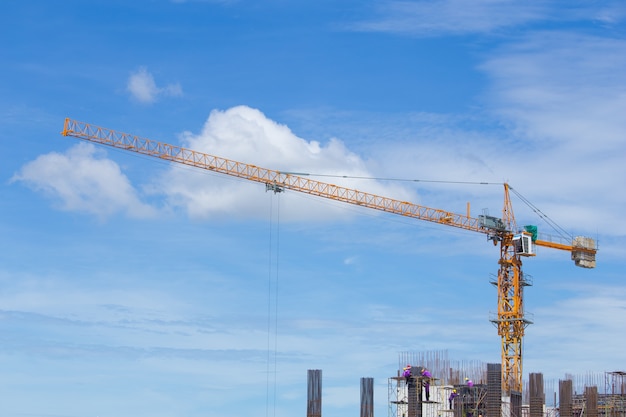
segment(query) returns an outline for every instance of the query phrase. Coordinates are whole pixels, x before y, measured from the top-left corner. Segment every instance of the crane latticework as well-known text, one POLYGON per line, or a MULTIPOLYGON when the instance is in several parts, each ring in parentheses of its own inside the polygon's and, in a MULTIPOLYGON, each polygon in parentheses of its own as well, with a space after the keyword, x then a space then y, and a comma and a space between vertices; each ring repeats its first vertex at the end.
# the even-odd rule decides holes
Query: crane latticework
MULTIPOLYGON (((278 192, 286 189, 359 206, 484 234, 496 244, 501 243, 498 278, 498 318, 494 321, 502 342, 502 387, 505 392, 522 392, 522 342, 525 328, 530 322, 524 318, 523 290, 527 283, 522 273, 520 256, 535 256, 534 250, 520 252, 515 241, 516 234, 523 233, 527 247, 530 239, 529 233, 518 231, 513 213, 508 184, 504 184, 505 197, 502 220, 485 215, 475 219, 468 214, 458 214, 444 210, 428 207, 315 180, 305 177, 306 174, 297 174, 264 168, 120 132, 66 118, 62 135, 74 137, 88 141, 214 172, 265 184, 267 189, 278 192)), ((576 265, 587 268, 595 267, 596 246, 593 238, 575 237, 566 243, 550 237, 538 239, 533 235, 532 245, 540 246, 569 251, 576 265)))
POLYGON ((274 188, 291 190, 404 216, 452 226, 467 230, 485 233, 489 232, 481 227, 480 220, 469 216, 398 200, 315 180, 298 175, 260 167, 152 140, 77 121, 66 119, 62 135, 70 136, 182 164, 266 184, 274 188))

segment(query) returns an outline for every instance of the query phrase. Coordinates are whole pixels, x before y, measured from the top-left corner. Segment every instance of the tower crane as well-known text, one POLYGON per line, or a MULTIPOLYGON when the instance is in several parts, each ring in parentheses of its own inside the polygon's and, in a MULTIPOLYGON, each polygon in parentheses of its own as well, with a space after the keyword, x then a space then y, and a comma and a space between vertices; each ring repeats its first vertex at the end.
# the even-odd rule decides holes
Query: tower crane
POLYGON ((61 135, 76 138, 173 162, 265 184, 266 190, 276 192, 290 190, 416 219, 484 234, 495 245, 500 245, 499 269, 496 282, 498 303, 497 317, 492 320, 501 339, 501 370, 502 388, 505 393, 522 392, 522 341, 525 330, 530 321, 525 318, 523 291, 528 282, 522 271, 522 257, 535 256, 536 245, 570 252, 574 265, 585 268, 595 268, 596 242, 591 238, 579 236, 565 242, 550 237, 539 239, 535 227, 529 226, 519 229, 516 223, 510 197, 511 186, 504 184, 504 204, 501 218, 484 214, 476 218, 466 214, 460 214, 376 195, 307 178, 301 175, 264 168, 160 142, 66 118, 61 135))

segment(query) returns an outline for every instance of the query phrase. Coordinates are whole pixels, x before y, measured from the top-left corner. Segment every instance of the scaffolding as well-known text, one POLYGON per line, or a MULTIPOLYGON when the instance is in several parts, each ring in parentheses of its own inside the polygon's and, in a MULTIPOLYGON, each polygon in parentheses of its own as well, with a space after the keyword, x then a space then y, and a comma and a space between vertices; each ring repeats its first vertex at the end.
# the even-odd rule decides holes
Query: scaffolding
POLYGON ((613 372, 605 372, 605 385, 604 394, 599 396, 598 401, 598 414, 604 417, 626 417, 626 372, 620 371, 613 372))
MULTIPOLYGON (((440 417, 447 413, 452 413, 453 410, 447 409, 447 398, 452 391, 452 387, 444 386, 440 385, 440 379, 431 377, 427 378, 420 376, 412 376, 408 378, 401 375, 401 371, 398 371, 398 375, 388 379, 389 417, 440 417), (427 400, 425 389, 425 381, 430 383, 429 390, 430 392, 427 400)), ((424 367, 412 367, 413 374, 418 375, 424 367)))
MULTIPOLYGON (((488 373, 486 364, 475 362, 453 363, 447 358, 447 352, 429 352, 418 354, 401 353, 398 370, 396 376, 388 378, 389 417, 488 417, 486 401, 488 389, 487 378, 488 373), (419 363, 420 366, 406 365, 411 368, 410 376, 406 377, 402 375, 402 366, 404 364, 419 363), (423 376, 422 372, 425 368, 429 370, 431 376, 423 376), (454 389, 457 396, 453 400, 449 400, 454 389), (427 383, 430 395, 425 392, 427 383)), ((496 402, 498 412, 490 417, 500 417, 500 396, 501 392, 500 373, 500 368, 495 369, 495 385, 498 389, 496 402)))
POLYGON ((559 381, 559 403, 554 407, 558 412, 559 417, 626 417, 626 372, 618 372, 592 373, 576 376, 566 374, 566 380, 559 381))
POLYGON ((397 375, 390 378, 388 383, 389 417, 626 417, 626 372, 620 371, 597 373, 587 373, 583 375, 566 375, 564 380, 555 381, 545 380, 540 373, 530 374, 523 393, 511 392, 507 395, 501 391, 501 364, 487 364, 476 361, 451 361, 448 357, 447 351, 432 351, 423 353, 405 352, 400 354, 397 375), (430 378, 431 401, 424 401, 423 394, 424 381, 420 376, 420 371, 426 367, 435 378, 430 378), (412 375, 417 375, 410 381, 401 376, 401 370, 406 364, 420 364, 412 369, 412 375), (452 407, 448 400, 454 388, 459 394, 452 407), (466 379, 474 380, 474 391, 467 391, 466 379))

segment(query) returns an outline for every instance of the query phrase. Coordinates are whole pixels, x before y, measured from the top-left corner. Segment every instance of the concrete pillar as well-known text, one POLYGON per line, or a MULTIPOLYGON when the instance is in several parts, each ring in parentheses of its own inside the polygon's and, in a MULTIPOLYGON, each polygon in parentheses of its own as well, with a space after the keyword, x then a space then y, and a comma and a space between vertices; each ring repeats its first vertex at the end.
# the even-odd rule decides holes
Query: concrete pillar
POLYGON ((307 417, 321 417, 322 413, 322 370, 308 370, 307 375, 308 378, 307 383, 308 388, 307 409, 307 417))
POLYGON ((373 389, 373 378, 361 378, 360 393, 361 391, 361 404, 360 417, 374 417, 374 405, 373 400, 374 396, 373 389))

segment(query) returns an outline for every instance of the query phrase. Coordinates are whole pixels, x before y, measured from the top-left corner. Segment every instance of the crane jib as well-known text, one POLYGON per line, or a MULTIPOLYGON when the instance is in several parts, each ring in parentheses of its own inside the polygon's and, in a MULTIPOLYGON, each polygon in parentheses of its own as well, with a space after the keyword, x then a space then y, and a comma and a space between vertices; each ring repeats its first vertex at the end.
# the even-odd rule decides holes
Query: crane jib
POLYGON ((176 146, 139 137, 66 118, 62 134, 80 139, 146 155, 165 160, 265 184, 267 191, 282 192, 287 189, 403 216, 482 233, 496 244, 500 243, 500 254, 497 284, 498 292, 498 317, 491 320, 497 327, 501 340, 502 369, 501 373, 502 387, 505 392, 522 392, 522 341, 525 327, 532 322, 525 318, 523 303, 523 287, 531 284, 525 278, 521 268, 521 256, 536 256, 535 245, 569 251, 576 266, 595 268, 596 244, 593 239, 586 237, 572 237, 568 243, 549 238, 537 238, 537 230, 532 226, 518 232, 510 199, 508 184, 504 183, 504 205, 501 218, 484 215, 474 218, 464 215, 398 200, 315 180, 291 173, 281 172, 231 160, 176 146))

